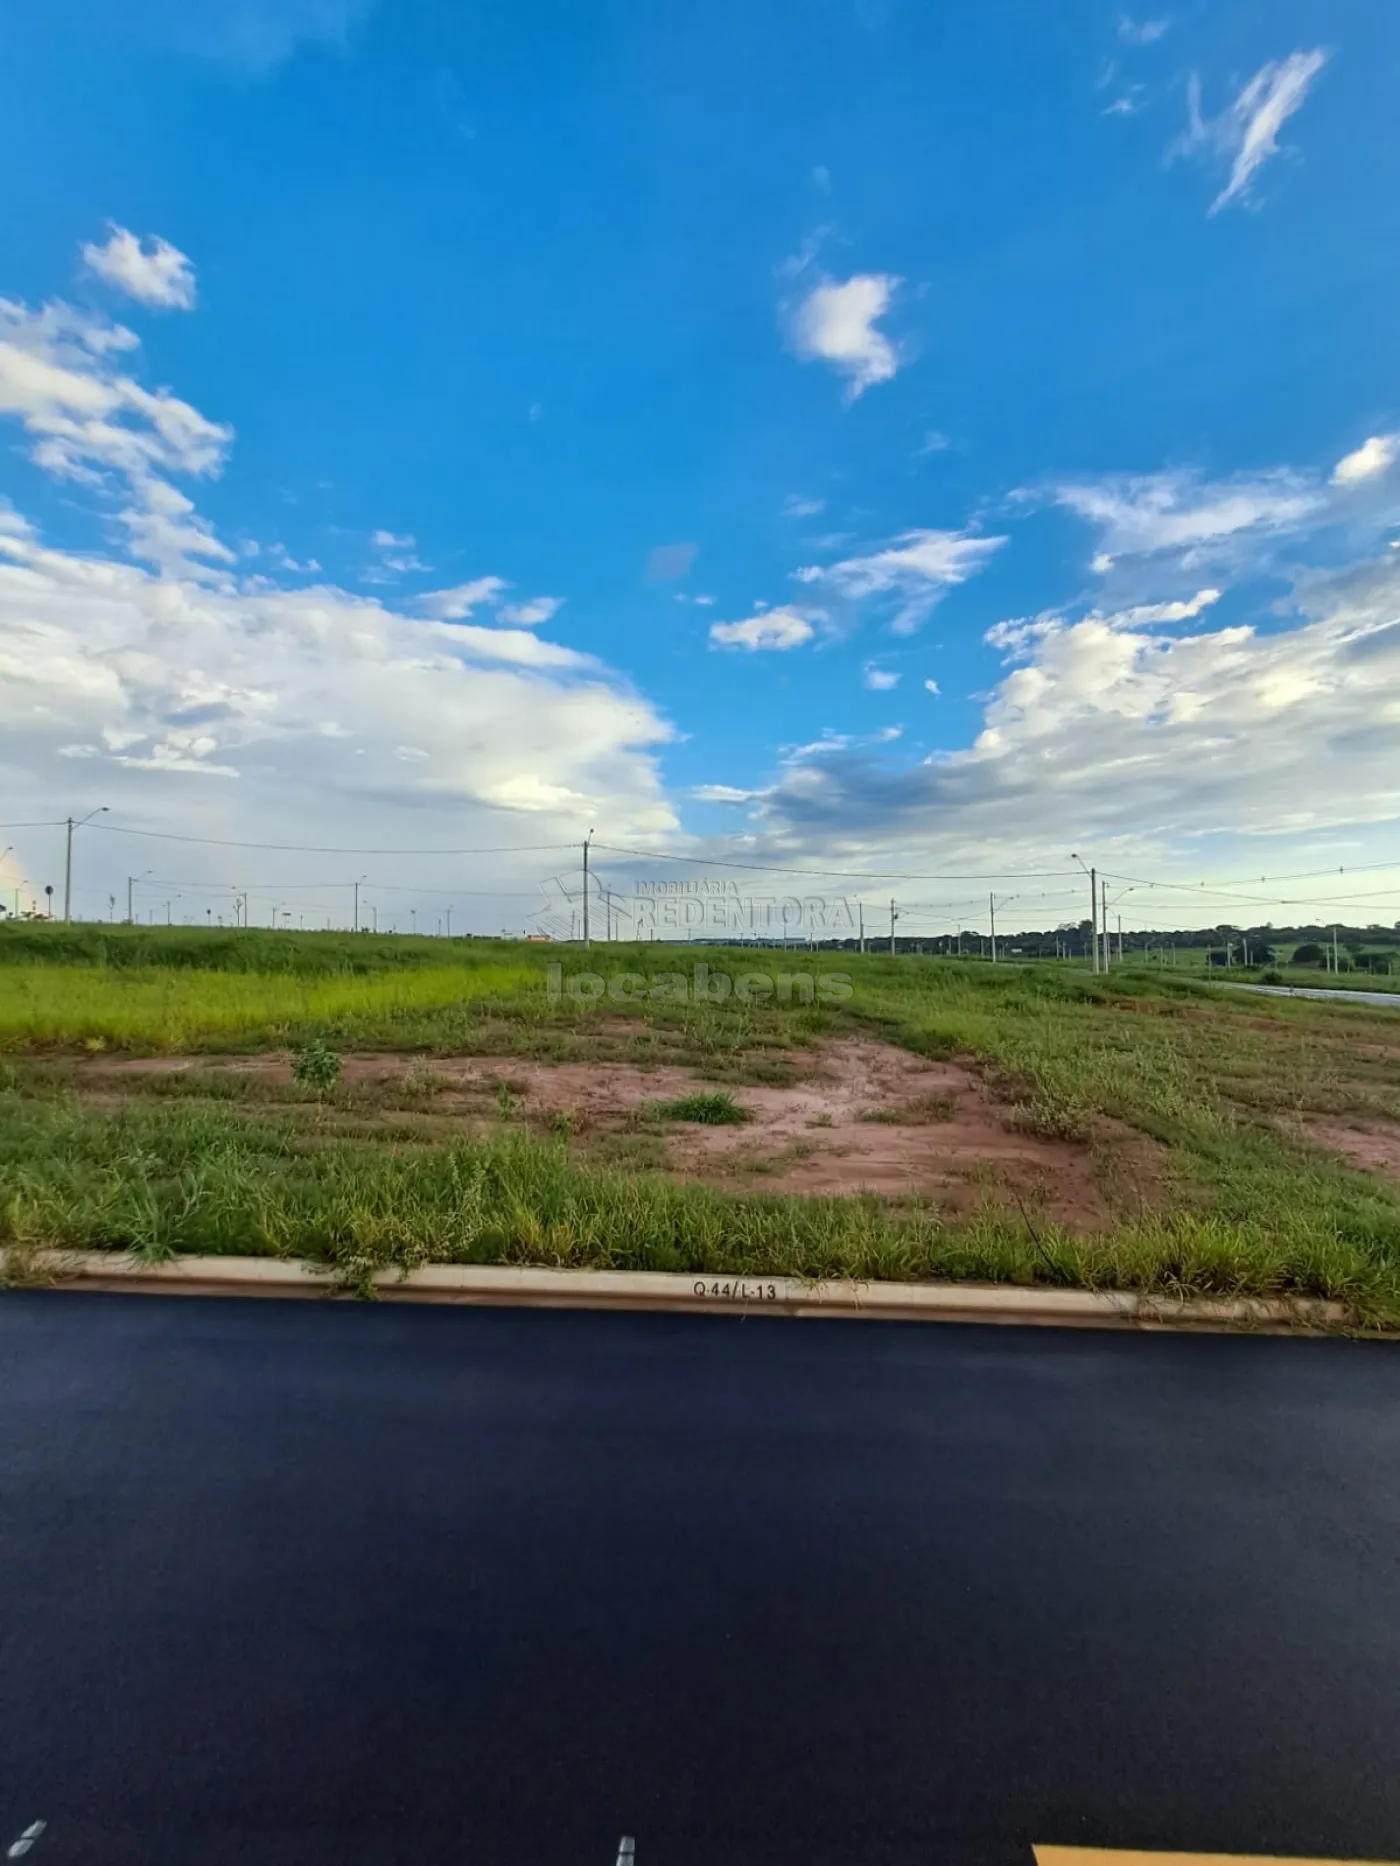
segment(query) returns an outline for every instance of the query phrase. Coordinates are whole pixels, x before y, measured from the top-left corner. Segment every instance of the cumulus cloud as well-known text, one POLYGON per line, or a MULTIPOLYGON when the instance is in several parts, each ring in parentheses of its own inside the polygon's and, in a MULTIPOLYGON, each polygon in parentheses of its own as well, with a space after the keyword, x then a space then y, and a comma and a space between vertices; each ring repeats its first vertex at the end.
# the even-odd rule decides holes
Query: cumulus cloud
MULTIPOLYGON (((594 658, 542 639, 532 628, 559 599, 522 600, 485 627, 468 619, 479 604, 491 609, 507 586, 493 577, 430 594, 416 617, 334 586, 283 588, 267 576, 240 576, 237 559, 172 476, 205 477, 220 470, 233 435, 186 403, 136 380, 131 332, 58 303, 41 310, 0 300, 0 410, 26 432, 36 465, 88 493, 99 521, 126 549, 51 549, 26 517, 0 505, 0 776, 19 817, 51 815, 53 794, 110 803, 113 823, 258 841, 376 842, 394 850, 420 838, 434 810, 449 818, 451 839, 557 840, 600 816, 640 837, 676 826, 656 769, 655 753, 670 727, 622 678, 594 658), (533 830, 502 828, 500 813, 533 818, 533 830)), ((411 536, 382 531, 373 544, 385 559, 412 552, 411 536)), ((276 544, 259 558, 270 568, 312 573, 276 544)), ((228 864, 232 857, 193 849, 180 858, 191 865, 228 864)), ((88 843, 89 873, 104 846, 95 829, 88 843)), ((133 853, 110 843, 113 873, 133 853)), ((309 862, 297 860, 293 879, 309 887, 309 862)))
POLYGON ((88 243, 81 247, 81 256, 88 269, 120 291, 146 305, 160 308, 190 310, 195 306, 196 289, 194 269, 188 257, 164 239, 152 235, 142 240, 126 229, 109 222, 110 236, 104 244, 88 243))
POLYGON ((870 691, 886 691, 894 689, 899 683, 901 676, 898 671, 884 669, 873 663, 867 662, 862 671, 863 685, 870 691))
POLYGON ((828 363, 847 379, 846 399, 855 400, 867 387, 894 378, 900 362, 893 344, 875 325, 888 311, 900 280, 888 274, 857 274, 843 283, 825 282, 814 287, 791 314, 790 339, 795 353, 803 360, 819 360, 828 363))
POLYGON ((1267 63, 1247 82, 1231 104, 1214 119, 1202 115, 1200 78, 1193 73, 1188 87, 1188 126, 1168 154, 1230 160, 1228 180, 1210 206, 1211 215, 1233 202, 1248 200, 1253 179, 1264 163, 1279 152, 1278 136, 1286 120, 1301 108, 1312 84, 1327 62, 1326 50, 1296 51, 1284 59, 1267 63))
POLYGON ((1348 486, 1370 479, 1387 471, 1400 453, 1400 434, 1390 433, 1367 438, 1359 448, 1349 453, 1338 461, 1331 477, 1332 483, 1339 486, 1348 486))
POLYGON ((783 510, 785 516, 799 518, 818 515, 825 509, 825 500, 819 497, 810 497, 794 494, 785 499, 783 510))
POLYGON ((967 530, 957 531, 918 529, 900 534, 881 549, 824 566, 804 566, 794 573, 798 581, 819 586, 848 602, 859 603, 871 597, 888 599, 894 606, 892 625, 895 633, 908 634, 918 627, 949 587, 959 585, 978 572, 1007 541, 1004 536, 980 537, 967 530))
POLYGON ((289 841, 296 824, 343 820, 413 808, 417 803, 555 813, 570 821, 602 805, 654 830, 672 823, 649 752, 670 730, 648 705, 598 662, 522 629, 418 621, 340 589, 208 588, 115 561, 46 549, 35 540, 5 535, 0 553, 0 737, 7 786, 42 794, 56 786, 57 759, 88 761, 101 772, 102 798, 192 828, 201 805, 187 789, 151 793, 120 782, 123 772, 217 778, 239 790, 238 833, 289 841), (398 752, 406 745, 425 754, 406 772, 398 752))
POLYGON ((740 648, 749 651, 786 651, 810 642, 816 631, 813 621, 822 619, 819 612, 805 612, 789 606, 761 610, 741 621, 713 623, 709 631, 710 643, 715 646, 740 648))
POLYGON ((927 678, 923 683, 925 690, 935 697, 939 696, 941 691, 938 683, 935 679, 927 678))
POLYGON ((208 560, 227 562, 232 556, 169 481, 169 474, 209 477, 221 471, 233 432, 166 391, 147 389, 117 362, 139 348, 136 336, 124 327, 56 302, 35 310, 20 302, 0 298, 0 415, 16 417, 30 438, 32 461, 49 474, 123 498, 115 519, 128 528, 134 549, 165 570, 193 575, 209 574, 208 560))
POLYGON ((1400 728, 1400 565, 1391 558, 1300 582, 1292 624, 1261 631, 1242 623, 1176 635, 1093 615, 1077 621, 1043 617, 1021 643, 1026 655, 991 692, 973 745, 896 765, 849 741, 808 747, 763 793, 759 812, 772 845, 814 847, 977 855, 994 845, 1010 866, 1013 852, 1067 848, 1095 836, 1152 853, 1152 860, 1202 836, 1314 837, 1400 819, 1400 763, 1393 754, 1400 728))

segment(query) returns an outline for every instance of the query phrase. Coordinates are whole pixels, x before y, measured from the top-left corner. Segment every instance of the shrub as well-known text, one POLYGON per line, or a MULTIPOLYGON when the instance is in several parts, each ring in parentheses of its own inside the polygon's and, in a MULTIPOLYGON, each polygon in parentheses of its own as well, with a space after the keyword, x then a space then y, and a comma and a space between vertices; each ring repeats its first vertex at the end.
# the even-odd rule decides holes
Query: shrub
POLYGON ((294 1050, 292 1056, 292 1079, 300 1086, 311 1089, 319 1098, 333 1091, 339 1082, 342 1067, 340 1054, 320 1039, 316 1039, 294 1050))

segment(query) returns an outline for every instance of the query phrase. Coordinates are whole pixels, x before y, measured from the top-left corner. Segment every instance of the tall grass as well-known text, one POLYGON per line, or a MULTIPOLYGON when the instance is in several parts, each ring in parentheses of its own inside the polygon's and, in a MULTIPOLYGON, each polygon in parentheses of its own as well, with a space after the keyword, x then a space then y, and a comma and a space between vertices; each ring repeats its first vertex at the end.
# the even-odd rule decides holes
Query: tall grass
POLYGON ((986 1211, 962 1226, 927 1208, 894 1209, 874 1201, 736 1198, 643 1175, 586 1172, 562 1150, 520 1136, 438 1147, 306 1130, 305 1113, 252 1113, 183 1096, 111 1113, 40 1091, 33 1064, 13 1062, 0 1139, 1 1236, 151 1249, 306 1250, 346 1264, 478 1252, 502 1260, 622 1262, 704 1270, 1011 1277, 1219 1290, 1286 1288, 1341 1295, 1389 1315, 1400 1256, 1400 1196, 1382 1177, 1352 1170, 1297 1137, 1312 1117, 1400 1123, 1400 1017, 1380 1010, 1231 995, 1168 971, 1094 977, 1074 967, 620 945, 583 953, 490 941, 389 940, 355 936, 0 928, 0 1047, 15 1056, 104 1048, 142 1053, 289 1046, 323 1038, 341 1049, 530 1050, 537 1054, 686 1062, 710 1080, 777 1079, 802 1061, 801 1046, 826 1033, 871 1032, 927 1056, 972 1059, 1018 1125, 1126 1160, 1112 1232, 1079 1239, 986 1211), (650 973, 688 967, 700 957, 718 969, 844 970, 855 985, 847 1006, 640 1003, 589 1010, 547 995, 545 965, 650 973))
POLYGON ((310 1257, 336 1268, 347 1285, 364 1288, 375 1270, 435 1261, 538 1264, 754 1275, 916 1279, 945 1278, 1133 1289, 1166 1293, 1300 1293, 1347 1301, 1362 1320, 1400 1320, 1400 1255, 1379 1210, 1358 1214, 1348 1231, 1321 1200, 1301 1210, 1285 1239, 1261 1217, 1147 1212, 1102 1237, 1078 1237, 988 1208, 959 1223, 920 1202, 892 1206, 875 1199, 736 1197, 654 1175, 587 1170, 572 1162, 566 1145, 511 1132, 436 1148, 323 1139, 280 1122, 211 1108, 133 1106, 107 1118, 60 1098, 35 1098, 12 1090, 0 1096, 0 1245, 122 1249, 155 1261, 179 1252, 310 1257))

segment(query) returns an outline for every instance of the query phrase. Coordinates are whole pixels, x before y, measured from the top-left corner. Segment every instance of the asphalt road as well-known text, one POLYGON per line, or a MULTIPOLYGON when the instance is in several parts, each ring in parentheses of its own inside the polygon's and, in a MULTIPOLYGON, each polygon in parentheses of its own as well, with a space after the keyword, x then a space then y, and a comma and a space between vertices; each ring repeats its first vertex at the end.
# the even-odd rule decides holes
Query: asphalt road
POLYGON ((1386 1344, 693 1317, 606 1316, 10 1292, 0 1307, 0 1847, 43 1819, 32 1866, 211 1866, 230 1861, 612 1866, 627 1835, 639 1866, 1030 1866, 1033 1843, 1400 1859, 1400 1349, 1386 1344))
POLYGON ((1228 989, 1271 995, 1362 1004, 1391 1009, 1400 1008, 1400 993, 1365 989, 1283 986, 1273 986, 1225 980, 1209 980, 1228 989))

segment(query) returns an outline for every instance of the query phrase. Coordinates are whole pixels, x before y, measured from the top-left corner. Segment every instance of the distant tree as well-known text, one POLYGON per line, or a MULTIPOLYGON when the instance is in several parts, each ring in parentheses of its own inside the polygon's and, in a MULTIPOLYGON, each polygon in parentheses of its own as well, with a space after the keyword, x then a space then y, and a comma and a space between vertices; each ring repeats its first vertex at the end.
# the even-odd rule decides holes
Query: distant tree
POLYGON ((1306 942, 1295 949, 1290 963, 1306 966, 1323 964, 1325 955, 1321 945, 1314 942, 1306 942))

